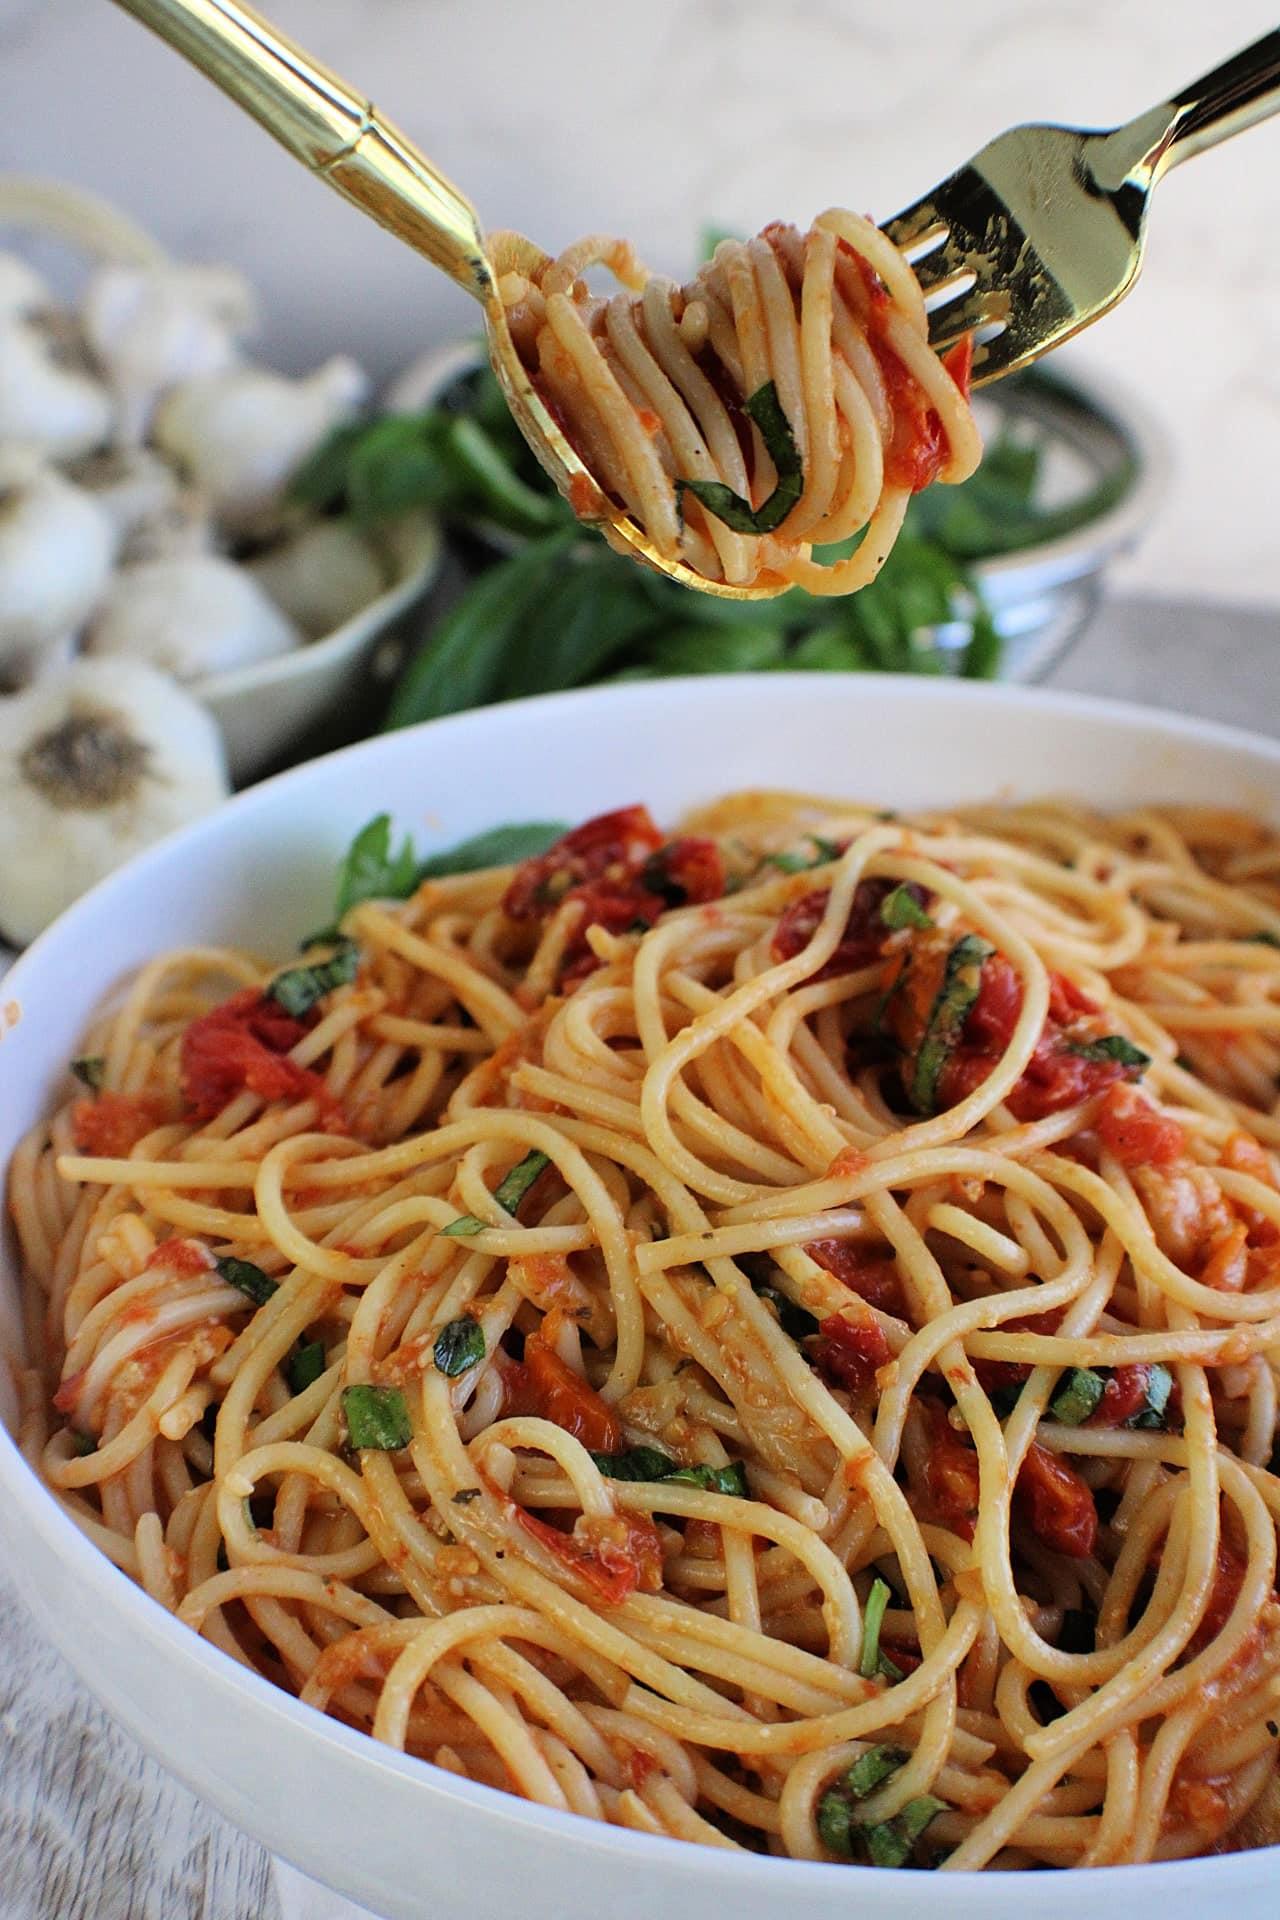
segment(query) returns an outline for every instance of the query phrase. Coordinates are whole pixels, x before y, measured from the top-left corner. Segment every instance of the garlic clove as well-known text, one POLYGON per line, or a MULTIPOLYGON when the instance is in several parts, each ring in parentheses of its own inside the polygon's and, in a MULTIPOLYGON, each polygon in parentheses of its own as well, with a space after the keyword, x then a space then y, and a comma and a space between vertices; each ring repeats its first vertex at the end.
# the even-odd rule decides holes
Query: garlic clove
POLYGON ((154 418, 153 441, 209 497, 218 520, 230 531, 242 534, 273 532, 287 515, 285 493, 290 476, 334 427, 351 418, 369 390, 366 376, 354 361, 339 355, 303 379, 294 380, 254 365, 179 383, 162 401, 154 418))
POLYGON ((32 321, 12 320, 0 323, 0 441, 34 446, 55 459, 70 459, 102 446, 111 434, 115 410, 108 391, 78 364, 63 364, 68 359, 54 335, 32 321))
POLYGON ((80 661, 58 676, 0 701, 0 894, 0 933, 17 944, 27 943, 80 894, 137 851, 217 805, 229 792, 222 743, 211 717, 197 701, 153 669, 133 661, 80 661))
POLYGON ((118 404, 118 435, 130 446, 144 440, 160 397, 180 381, 220 373, 237 363, 240 343, 257 321, 252 291, 241 275, 226 267, 169 265, 155 266, 107 265, 93 273, 82 300, 81 321, 85 336, 108 376, 118 404))
POLYGON ((111 520, 122 542, 141 524, 170 510, 179 497, 182 486, 170 467, 148 449, 125 446, 91 454, 66 465, 67 477, 93 497, 111 520))
POLYGON ((217 532, 206 499, 191 489, 179 489, 169 502, 138 521, 123 543, 119 557, 120 566, 129 566, 146 561, 215 553, 218 549, 217 532))
POLYGON ((301 643, 301 634, 245 569, 215 554, 192 554, 144 561, 119 570, 83 639, 86 653, 97 658, 108 656, 144 661, 186 684, 282 655, 301 643))
POLYGON ((107 588, 118 540, 109 515, 91 496, 31 453, 7 448, 0 458, 0 684, 20 684, 39 668, 43 658, 79 629, 107 588))
POLYGON ((54 296, 46 281, 18 255, 0 251, 0 324, 13 320, 29 319, 52 308, 54 304, 54 296))
POLYGON ((249 563, 248 570, 278 606, 312 638, 330 634, 379 596, 387 585, 386 571, 371 541, 345 519, 315 521, 249 563))

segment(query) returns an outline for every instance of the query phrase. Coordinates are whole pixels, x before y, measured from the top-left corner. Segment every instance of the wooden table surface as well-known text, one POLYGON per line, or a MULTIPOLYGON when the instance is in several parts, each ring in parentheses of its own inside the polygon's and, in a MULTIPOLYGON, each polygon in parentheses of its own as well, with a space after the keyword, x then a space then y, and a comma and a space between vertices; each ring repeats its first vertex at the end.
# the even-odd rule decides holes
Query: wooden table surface
MULTIPOLYGON (((356 1911, 283 1866, 179 1786, 105 1717, 58 1656, 48 1649, 0 1571, 0 1920, 337 1920, 356 1911)), ((1280 732, 1280 613, 1243 612, 1137 600, 1111 604, 1050 683, 1280 732)))

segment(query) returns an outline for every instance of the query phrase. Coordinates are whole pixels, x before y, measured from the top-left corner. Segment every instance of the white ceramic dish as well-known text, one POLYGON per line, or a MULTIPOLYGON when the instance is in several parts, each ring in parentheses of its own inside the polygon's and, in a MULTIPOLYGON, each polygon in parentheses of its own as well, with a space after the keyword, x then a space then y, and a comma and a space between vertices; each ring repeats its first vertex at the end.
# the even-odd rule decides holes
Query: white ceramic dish
MULTIPOLYGON (((328 906, 334 858, 373 811, 386 808, 428 848, 513 817, 583 817, 606 806, 644 798, 667 821, 692 803, 747 783, 816 788, 903 805, 1072 791, 1108 805, 1164 798, 1239 806, 1280 819, 1280 742, 1131 707, 1021 689, 866 676, 773 675, 628 685, 485 709, 372 740, 268 782, 135 860, 80 901, 24 955, 5 982, 0 1011, 0 1167, 39 1111, 101 993, 152 953, 174 944, 225 938, 284 953, 328 906)), ((396 1920, 655 1920, 655 1916, 732 1913, 734 1920, 826 1920, 854 1903, 864 1920, 910 1920, 924 1903, 942 1920, 1077 1920, 1081 1900, 1183 1920, 1229 1910, 1235 1920, 1271 1920, 1280 1888, 1280 1848, 1162 1867, 1070 1874, 946 1876, 779 1862, 656 1839, 546 1812, 381 1747, 254 1678, 155 1606, 78 1534, 0 1431, 0 1551, 48 1634, 101 1700, 162 1762, 237 1824, 305 1871, 396 1920)), ((20 1338, 13 1245, 0 1254, 0 1345, 16 1352, 20 1338)), ((0 1374, 0 1416, 13 1421, 13 1393, 0 1374)))
POLYGON ((387 589, 331 633, 266 662, 198 680, 189 690, 211 710, 223 734, 231 777, 238 784, 246 783, 277 758, 292 739, 320 722, 365 682, 373 669, 375 652, 400 619, 430 590, 442 560, 442 539, 437 521, 427 514, 415 514, 398 527, 390 558, 394 577, 387 589))

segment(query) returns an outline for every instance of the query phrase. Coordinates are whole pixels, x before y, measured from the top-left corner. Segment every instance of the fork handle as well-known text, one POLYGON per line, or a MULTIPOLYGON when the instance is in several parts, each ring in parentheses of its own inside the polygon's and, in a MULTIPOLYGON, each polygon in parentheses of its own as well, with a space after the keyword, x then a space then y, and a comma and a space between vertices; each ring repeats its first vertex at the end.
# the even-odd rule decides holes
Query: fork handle
POLYGON ((1170 117, 1167 132, 1154 159, 1158 174, 1280 110, 1280 32, 1272 31, 1172 97, 1168 104, 1170 117))
POLYGON ((155 32, 243 108, 309 170, 417 250, 483 302, 491 294, 491 278, 477 214, 469 201, 401 132, 377 113, 372 104, 240 0, 115 0, 119 6, 155 32))

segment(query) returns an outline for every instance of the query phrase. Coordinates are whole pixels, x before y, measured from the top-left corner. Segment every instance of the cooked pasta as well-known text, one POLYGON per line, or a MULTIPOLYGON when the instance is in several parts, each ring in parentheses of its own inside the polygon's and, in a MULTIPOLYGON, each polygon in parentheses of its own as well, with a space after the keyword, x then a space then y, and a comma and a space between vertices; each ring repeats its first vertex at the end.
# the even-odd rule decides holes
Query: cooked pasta
MULTIPOLYGON (((795 584, 821 595, 844 595, 874 580, 896 540, 912 493, 936 480, 959 482, 975 471, 982 449, 967 397, 972 350, 967 340, 941 360, 929 346, 924 300, 915 276, 898 249, 869 220, 837 208, 821 215, 807 234, 777 223, 749 242, 722 240, 710 262, 683 288, 645 271, 626 242, 592 235, 553 259, 518 234, 494 235, 490 251, 513 338, 530 373, 592 474, 643 528, 662 557, 682 560, 708 581, 778 590, 795 584), (608 297, 592 293, 584 276, 597 265, 607 267, 626 290, 608 297), (840 558, 814 559, 814 546, 837 546, 862 533, 860 544, 840 558)), ((581 518, 597 517, 602 503, 585 481, 572 501, 581 518)))
POLYGON ((1243 816, 1167 808, 1105 818, 1066 802, 904 818, 797 795, 731 796, 665 837, 640 806, 595 819, 518 866, 426 878, 404 901, 357 896, 413 884, 408 858, 366 862, 341 922, 283 973, 240 951, 178 950, 151 961, 94 1025, 55 1110, 16 1153, 8 1189, 30 1287, 24 1447, 67 1512, 150 1596, 239 1662, 379 1740, 535 1802, 646 1832, 800 1859, 1001 1869, 1166 1860, 1273 1836, 1280 1696, 1274 1455, 1280 1351, 1280 837, 1243 816))

